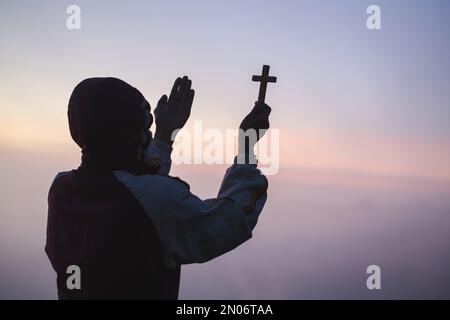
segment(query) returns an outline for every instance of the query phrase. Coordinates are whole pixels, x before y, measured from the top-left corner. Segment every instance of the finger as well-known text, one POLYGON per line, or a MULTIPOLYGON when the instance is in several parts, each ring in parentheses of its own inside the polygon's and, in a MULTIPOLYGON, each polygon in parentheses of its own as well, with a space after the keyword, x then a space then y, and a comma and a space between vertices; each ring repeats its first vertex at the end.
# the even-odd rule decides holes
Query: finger
POLYGON ((183 98, 184 88, 186 85, 186 83, 187 77, 185 76, 180 80, 178 90, 176 93, 174 101, 175 103, 171 104, 171 107, 174 107, 174 110, 178 112, 182 112, 181 107, 182 109, 183 98))
POLYGON ((270 125, 268 117, 268 115, 264 114, 262 114, 256 118, 255 121, 258 125, 260 129, 269 129, 270 125))
POLYGON ((163 108, 166 106, 168 99, 166 95, 163 95, 159 100, 157 104, 157 106, 154 111, 155 115, 163 108))
POLYGON ((261 103, 257 101, 256 100, 255 104, 250 113, 255 114, 259 114, 261 110, 263 107, 261 103))
POLYGON ((181 80, 180 85, 178 90, 178 94, 177 96, 178 100, 183 101, 183 98, 186 84, 187 78, 187 76, 184 76, 181 80))
POLYGON ((167 103, 168 99, 167 95, 163 95, 159 100, 157 106, 159 106, 164 107, 167 103))
POLYGON ((189 92, 187 102, 187 113, 191 114, 190 113, 193 102, 195 94, 195 90, 191 89, 189 92))
MULTIPOLYGON (((255 102, 254 110, 260 112, 264 111, 271 110, 271 109, 266 103, 257 101, 258 102, 255 102)), ((270 111, 269 112, 270 114, 270 111)))
POLYGON ((263 113, 268 117, 270 115, 271 111, 272 110, 270 106, 266 105, 264 107, 263 113))
POLYGON ((179 87, 181 83, 182 80, 179 76, 175 81, 169 97, 169 102, 172 102, 177 99, 179 91, 179 87))
POLYGON ((256 117, 258 118, 262 116, 268 118, 271 112, 271 108, 266 104, 264 103, 256 102, 255 105, 250 114, 254 117, 256 117))
POLYGON ((182 89, 183 90, 181 94, 182 96, 182 101, 186 103, 187 103, 189 98, 192 82, 188 77, 186 77, 184 83, 184 85, 182 89))

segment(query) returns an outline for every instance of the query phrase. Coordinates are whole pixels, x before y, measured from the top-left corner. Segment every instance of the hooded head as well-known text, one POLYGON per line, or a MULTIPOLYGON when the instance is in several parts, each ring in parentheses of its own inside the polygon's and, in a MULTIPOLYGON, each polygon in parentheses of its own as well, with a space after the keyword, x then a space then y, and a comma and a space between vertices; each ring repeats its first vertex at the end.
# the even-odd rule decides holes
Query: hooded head
POLYGON ((151 141, 151 133, 149 129, 153 121, 149 104, 142 94, 135 88, 123 81, 115 78, 90 78, 84 80, 75 87, 70 99, 68 109, 68 116, 70 131, 72 138, 82 148, 82 168, 114 170, 123 169, 135 169, 143 149, 151 141))

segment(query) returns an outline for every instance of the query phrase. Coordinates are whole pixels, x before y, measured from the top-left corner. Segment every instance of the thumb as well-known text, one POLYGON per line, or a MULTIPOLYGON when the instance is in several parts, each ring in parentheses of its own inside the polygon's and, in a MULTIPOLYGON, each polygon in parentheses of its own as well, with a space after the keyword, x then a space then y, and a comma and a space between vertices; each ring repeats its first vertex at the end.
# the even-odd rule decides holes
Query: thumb
POLYGON ((168 100, 167 96, 165 95, 163 95, 159 100, 157 104, 157 106, 154 111, 156 113, 162 108, 165 106, 168 100))
POLYGON ((163 106, 167 103, 168 99, 167 95, 163 95, 159 100, 157 106, 163 106))
POLYGON ((255 101, 255 105, 254 109, 262 113, 269 114, 270 114, 271 110, 271 107, 264 102, 261 102, 257 101, 256 103, 255 101))

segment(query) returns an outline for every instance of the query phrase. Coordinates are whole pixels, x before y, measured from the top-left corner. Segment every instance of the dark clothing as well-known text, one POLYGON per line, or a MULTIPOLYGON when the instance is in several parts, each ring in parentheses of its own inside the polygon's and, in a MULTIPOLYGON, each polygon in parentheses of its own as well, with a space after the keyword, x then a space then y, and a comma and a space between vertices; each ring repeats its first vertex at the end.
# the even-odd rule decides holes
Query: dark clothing
POLYGON ((57 274, 58 297, 62 299, 177 299, 178 295, 180 272, 180 266, 170 270, 165 267, 161 244, 154 225, 136 199, 126 187, 117 181, 112 172, 79 169, 58 176, 51 187, 49 195, 48 227, 46 251, 57 274), (81 290, 68 290, 66 284, 67 277, 66 270, 68 266, 75 264, 81 268, 81 290))

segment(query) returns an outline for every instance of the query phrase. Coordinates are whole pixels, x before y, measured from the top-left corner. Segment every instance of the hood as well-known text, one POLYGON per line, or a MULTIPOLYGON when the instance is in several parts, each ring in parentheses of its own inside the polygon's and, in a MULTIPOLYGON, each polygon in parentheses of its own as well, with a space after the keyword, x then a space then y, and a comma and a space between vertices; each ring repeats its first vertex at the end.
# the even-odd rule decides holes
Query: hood
POLYGON ((131 170, 136 168, 142 149, 151 141, 151 134, 149 129, 153 121, 149 104, 142 94, 135 88, 120 79, 107 77, 109 78, 93 78, 85 79, 75 87, 69 101, 68 110, 68 117, 71 136, 82 150, 82 162, 80 168, 91 169, 120 170, 131 170))

